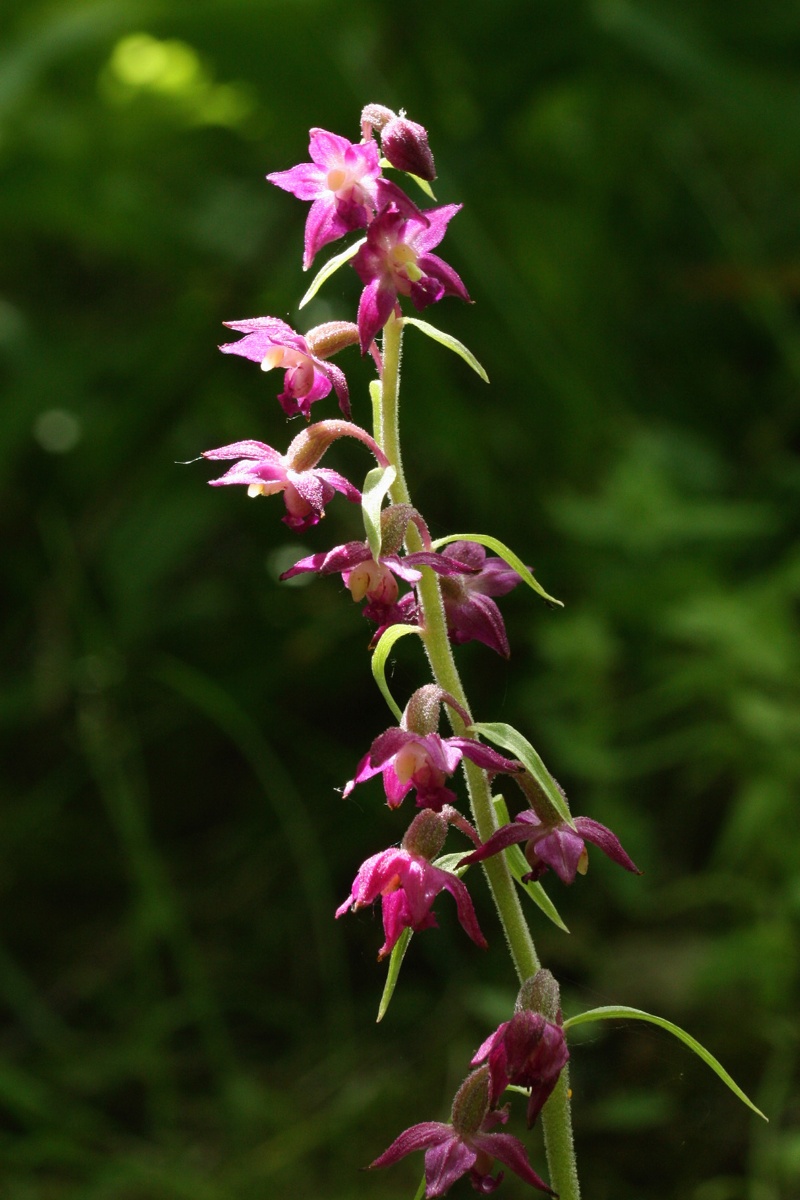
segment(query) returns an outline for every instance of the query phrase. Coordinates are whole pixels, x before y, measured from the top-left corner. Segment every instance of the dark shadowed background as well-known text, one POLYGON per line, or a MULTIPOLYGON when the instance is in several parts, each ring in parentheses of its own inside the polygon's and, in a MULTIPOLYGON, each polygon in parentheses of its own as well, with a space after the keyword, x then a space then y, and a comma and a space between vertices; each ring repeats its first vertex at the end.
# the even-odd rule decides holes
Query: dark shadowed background
MULTIPOLYGON (((306 157, 311 125, 356 137, 364 102, 402 107, 428 127, 439 170, 438 201, 465 203, 441 249, 471 289, 473 308, 447 300, 428 316, 466 342, 489 371, 491 386, 412 329, 406 341, 403 415, 411 485, 435 532, 490 531, 512 545, 567 608, 556 613, 519 589, 502 602, 513 650, 510 665, 476 644, 460 655, 470 695, 483 720, 510 720, 528 734, 569 794, 573 809, 612 826, 646 874, 630 878, 594 852, 586 879, 546 885, 573 932, 567 937, 530 910, 542 958, 561 978, 566 1013, 613 1002, 659 1011, 706 1043, 772 1120, 761 1124, 679 1043, 651 1027, 598 1026, 572 1050, 578 1158, 588 1200, 793 1200, 800 1192, 798 1073, 798 871, 800 408, 800 9, 786 0, 534 0, 367 3, 362 0, 226 0, 148 3, 3 0, 0 16, 0 330, 3 616, 0 1007, 0 1191, 11 1200, 251 1200, 255 1197, 412 1198, 422 1169, 418 1155, 387 1172, 359 1173, 407 1124, 441 1118, 475 1048, 508 1011, 515 989, 484 888, 476 881, 477 910, 493 947, 482 957, 457 927, 447 896, 437 903, 442 928, 414 939, 387 1019, 373 1023, 384 976, 377 913, 331 921, 362 859, 398 839, 406 820, 386 810, 378 781, 344 801, 337 791, 390 717, 369 675, 367 624, 335 578, 293 588, 276 580, 290 560, 359 535, 354 509, 337 500, 321 527, 297 538, 280 523, 281 503, 207 488, 208 465, 177 466, 208 448, 251 436, 284 448, 291 435, 275 400, 279 378, 217 353, 222 321, 270 313, 306 327, 355 312, 357 278, 342 271, 298 317, 303 204, 263 181, 306 157)), ((391 684, 401 699, 425 680, 417 646, 399 645, 391 684)), ((368 421, 367 368, 354 349, 343 354, 358 421, 368 421)), ((365 469, 359 447, 334 451, 329 465, 365 469)), ((529 1139, 537 1169, 546 1170, 537 1130, 529 1139)), ((521 1198, 528 1189, 512 1176, 502 1194, 521 1198)))

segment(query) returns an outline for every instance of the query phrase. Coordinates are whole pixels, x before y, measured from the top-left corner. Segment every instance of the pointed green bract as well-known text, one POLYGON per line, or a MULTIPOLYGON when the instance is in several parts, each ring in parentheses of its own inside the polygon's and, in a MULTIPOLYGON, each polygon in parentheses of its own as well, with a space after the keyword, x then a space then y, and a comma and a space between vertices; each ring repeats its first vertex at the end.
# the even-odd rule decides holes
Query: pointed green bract
POLYGON ((366 477, 362 493, 362 507, 364 523, 368 543, 374 560, 378 561, 381 551, 381 510, 383 499, 396 477, 396 469, 391 464, 383 468, 379 466, 369 471, 366 477))
MULTIPOLYGON (((523 882, 522 878, 531 869, 519 845, 512 845, 505 849, 506 861, 513 877, 518 885, 556 926, 566 933, 570 932, 540 882, 523 882)), ((509 823, 510 816, 503 796, 492 796, 496 814, 500 825, 509 823)))
POLYGON ((412 929, 406 928, 402 932, 391 953, 390 958, 387 977, 379 1007, 376 1023, 378 1023, 383 1019, 393 995, 404 956, 412 935, 412 929))
MULTIPOLYGON (((549 595, 541 586, 530 571, 514 552, 497 539, 489 535, 471 534, 455 534, 440 538, 433 542, 434 551, 455 541, 469 541, 477 543, 491 549, 521 576, 522 580, 551 605, 564 608, 563 602, 549 595)), ((404 317, 404 322, 410 319, 404 317)))
POLYGON ((458 864, 464 856, 464 851, 443 855, 433 861, 433 865, 439 869, 443 870, 460 877, 470 868, 467 866, 459 870, 458 864))
POLYGON ((399 722, 402 718, 402 712, 393 699, 386 680, 385 673, 386 660, 395 643, 402 637, 411 633, 421 635, 422 631, 418 626, 397 624, 389 627, 383 632, 373 653, 371 663, 373 675, 389 707, 399 722))
POLYGON ((488 376, 484 368, 468 348, 456 338, 428 323, 417 318, 406 316, 402 319, 403 326, 410 325, 415 326, 428 336, 460 356, 485 382, 489 382, 488 376))
MULTIPOLYGON (((403 172, 410 177, 430 199, 436 202, 436 198, 431 185, 428 181, 421 178, 410 172, 403 172)), ((397 169, 384 157, 380 159, 380 165, 384 170, 389 169, 397 169)))
POLYGON ((301 309, 314 297, 319 289, 338 269, 352 258, 366 241, 366 238, 361 238, 352 245, 329 260, 319 271, 301 300, 298 306, 301 309))
POLYGON ((678 1026, 664 1018, 650 1014, 642 1010, 626 1006, 603 1006, 577 1015, 564 1021, 564 1029, 599 1020, 613 1019, 631 1019, 645 1021, 663 1028, 683 1042, 711 1068, 714 1072, 739 1099, 761 1118, 768 1122, 767 1117, 747 1096, 713 1055, 694 1038, 678 1026))
POLYGON ((537 752, 522 734, 512 726, 505 723, 473 723, 468 732, 477 733, 504 749, 512 752, 523 764, 535 779, 558 814, 571 828, 575 829, 566 800, 537 752))

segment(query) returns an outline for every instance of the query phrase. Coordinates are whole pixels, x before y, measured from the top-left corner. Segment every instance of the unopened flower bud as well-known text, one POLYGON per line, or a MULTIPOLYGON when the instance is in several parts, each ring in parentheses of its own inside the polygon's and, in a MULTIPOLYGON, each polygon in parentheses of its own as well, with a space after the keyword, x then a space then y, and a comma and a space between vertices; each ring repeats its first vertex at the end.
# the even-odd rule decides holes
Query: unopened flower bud
POLYGON ((561 1023, 560 992, 558 983, 550 971, 542 968, 522 984, 515 1005, 515 1013, 527 1010, 541 1014, 550 1021, 561 1023))
POLYGON ((401 110, 401 115, 390 120, 381 131, 381 145, 384 156, 393 167, 430 182, 436 179, 436 170, 433 156, 429 147, 427 131, 421 125, 406 118, 401 110))
POLYGON ((423 810, 412 821, 401 843, 403 848, 411 854, 415 854, 431 861, 439 855, 446 839, 448 825, 447 818, 430 810, 423 810))
POLYGON ((324 323, 309 330, 305 336, 306 342, 313 354, 320 359, 327 359, 346 347, 355 344, 359 341, 358 326, 351 322, 341 321, 333 321, 324 323))
POLYGON ((452 1105, 451 1120, 455 1132, 462 1138, 469 1138, 477 1134, 488 1112, 490 1104, 490 1074, 488 1066, 484 1066, 469 1075, 457 1092, 452 1105))

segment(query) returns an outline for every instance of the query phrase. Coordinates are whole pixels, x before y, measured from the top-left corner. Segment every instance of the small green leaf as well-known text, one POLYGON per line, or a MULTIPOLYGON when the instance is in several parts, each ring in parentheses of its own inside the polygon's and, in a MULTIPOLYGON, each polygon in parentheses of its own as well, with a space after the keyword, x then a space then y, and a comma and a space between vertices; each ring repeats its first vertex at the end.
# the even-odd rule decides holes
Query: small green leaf
POLYGON ((407 316, 402 319, 403 325, 411 325, 418 328, 429 337, 443 345, 457 354, 488 384, 489 380, 486 371, 468 348, 457 339, 432 325, 417 318, 407 316))
MULTIPOLYGON (((568 934, 570 931, 561 918, 555 906, 540 882, 523 882, 522 878, 531 869, 519 845, 512 845, 505 849, 506 860, 512 875, 518 885, 553 923, 568 934)), ((507 824, 511 819, 503 797, 498 795, 492 797, 499 825, 507 824)))
MULTIPOLYGON (((563 603, 550 595, 544 590, 527 567, 522 562, 515 553, 497 539, 488 535, 474 534, 454 534, 435 540, 432 545, 434 550, 456 541, 469 541, 476 542, 494 551, 510 566, 519 573, 525 583, 529 586, 552 606, 564 607, 563 603)), ((403 320, 408 321, 409 317, 403 320)))
POLYGON ((439 869, 443 870, 460 877, 469 869, 468 865, 458 870, 458 864, 469 851, 464 849, 461 852, 449 853, 438 858, 432 864, 439 869))
MULTIPOLYGON (((435 202, 436 198, 431 186, 430 182, 419 177, 410 172, 402 172, 410 177, 428 197, 435 202)), ((385 157, 380 159, 380 166, 384 169, 396 169, 385 157)))
POLYGON ((385 670, 387 658, 395 643, 402 637, 411 633, 421 635, 422 631, 418 626, 397 624, 388 627, 381 636, 373 653, 371 663, 373 675, 387 703, 399 722, 402 717, 402 712, 396 704, 389 689, 385 675, 385 670))
POLYGON ((477 733, 500 747, 513 753, 523 764, 533 776, 560 817, 574 829, 572 817, 565 799, 534 747, 513 726, 503 723, 473 723, 467 732, 477 733))
POLYGON ((380 1003, 376 1023, 378 1023, 383 1019, 393 995, 404 956, 412 935, 412 930, 406 927, 401 934, 391 953, 387 977, 380 1003))
POLYGON ((564 1029, 590 1022, 601 1020, 629 1019, 642 1020, 656 1025, 666 1030, 682 1041, 705 1062, 740 1100, 764 1120, 769 1121, 764 1113, 748 1098, 714 1056, 689 1034, 678 1026, 664 1018, 650 1014, 642 1010, 626 1006, 603 1006, 577 1015, 564 1021, 564 1029))
POLYGON ((377 466, 367 473, 362 494, 362 505, 364 524, 370 549, 376 563, 381 553, 381 510, 383 499, 396 477, 396 469, 391 464, 385 467, 377 466))
POLYGON ((302 309, 316 294, 319 289, 337 270, 354 256, 365 242, 367 238, 361 238, 352 245, 329 260, 319 271, 301 300, 298 307, 302 309))

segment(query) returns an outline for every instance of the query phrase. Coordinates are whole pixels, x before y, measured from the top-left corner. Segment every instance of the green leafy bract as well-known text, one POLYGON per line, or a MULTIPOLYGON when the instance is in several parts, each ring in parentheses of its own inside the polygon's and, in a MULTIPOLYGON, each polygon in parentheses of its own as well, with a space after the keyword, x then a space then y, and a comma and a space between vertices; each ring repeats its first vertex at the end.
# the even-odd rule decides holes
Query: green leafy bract
POLYGON ((373 676, 389 706, 399 722, 402 717, 402 712, 393 699, 386 680, 385 673, 386 660, 395 643, 402 637, 411 633, 421 635, 421 630, 418 626, 397 624, 389 627, 383 632, 373 653, 371 663, 373 676))
POLYGON ((413 933, 409 927, 402 932, 391 953, 387 977, 379 1007, 376 1023, 378 1023, 383 1019, 393 995, 404 956, 413 933))
MULTIPOLYGON (((555 906, 540 882, 523 882, 523 876, 530 872, 530 867, 519 845, 510 845, 505 851, 507 863, 513 877, 519 886, 551 921, 564 932, 569 933, 569 929, 561 918, 555 906)), ((495 811, 500 825, 507 824, 511 819, 503 796, 492 796, 495 811)))
MULTIPOLYGON (((425 194, 436 203, 436 198, 431 186, 430 182, 419 177, 410 172, 403 172, 416 183, 425 194)), ((380 165, 384 170, 389 169, 397 169, 385 157, 380 159, 380 165)))
POLYGON ((396 477, 396 469, 391 464, 385 467, 378 466, 369 471, 366 477, 362 493, 362 505, 364 524, 371 553, 376 563, 381 553, 381 510, 383 499, 396 477))
POLYGON ((488 376, 484 368, 468 348, 453 336, 418 318, 406 316, 402 321, 403 325, 411 325, 416 327, 428 336, 460 356, 485 382, 489 382, 488 376))
POLYGON ((642 1020, 656 1025, 671 1033, 685 1044, 708 1065, 739 1099, 761 1118, 768 1122, 767 1117, 747 1096, 712 1054, 689 1034, 678 1026, 664 1018, 650 1014, 642 1010, 626 1006, 603 1006, 577 1015, 564 1021, 564 1030, 586 1023, 602 1020, 627 1019, 642 1020))
MULTIPOLYGON (((471 534, 455 534, 440 538, 433 542, 434 551, 455 541, 468 541, 475 542, 495 551, 509 565, 518 572, 524 582, 552 606, 564 607, 563 602, 549 595, 541 586, 530 571, 514 552, 503 543, 490 535, 471 534)), ((404 318, 405 322, 410 319, 404 318)))
POLYGON ((319 271, 301 300, 298 306, 301 309, 314 297, 319 289, 337 270, 354 256, 365 242, 365 237, 358 240, 352 245, 329 260, 319 271))
POLYGON ((502 748, 512 752, 523 764, 535 779, 560 817, 574 829, 574 825, 566 800, 534 747, 512 726, 505 723, 475 723, 469 727, 469 732, 477 733, 502 748))

